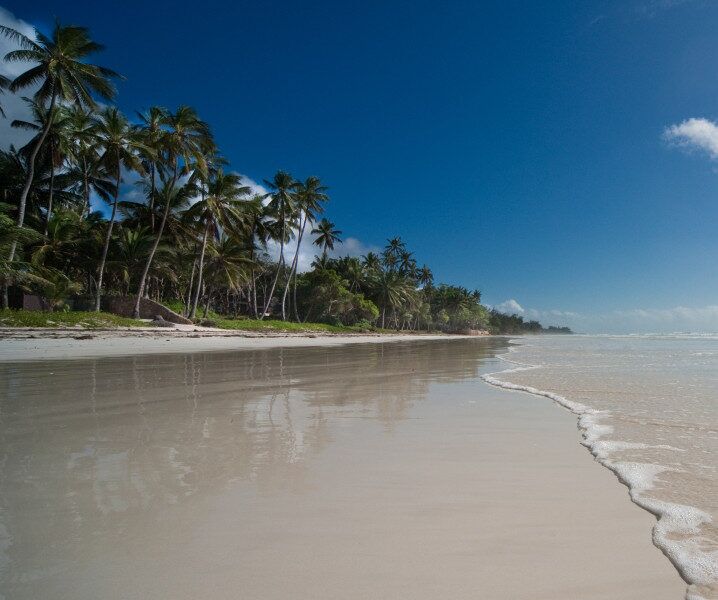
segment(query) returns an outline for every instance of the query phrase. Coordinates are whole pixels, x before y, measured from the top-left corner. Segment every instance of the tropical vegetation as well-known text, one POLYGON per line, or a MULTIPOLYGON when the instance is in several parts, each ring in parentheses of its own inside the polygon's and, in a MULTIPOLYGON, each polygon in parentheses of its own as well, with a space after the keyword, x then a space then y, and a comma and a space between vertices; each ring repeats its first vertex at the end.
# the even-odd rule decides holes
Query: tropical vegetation
POLYGON ((142 297, 168 305, 195 321, 207 320, 221 327, 257 328, 281 322, 287 330, 303 327, 326 331, 334 327, 420 331, 487 330, 512 333, 542 330, 541 325, 483 307, 479 291, 435 282, 430 267, 420 264, 400 236, 388 240, 383 250, 357 256, 337 256, 344 233, 324 214, 330 197, 328 188, 316 175, 300 179, 282 170, 264 181, 265 194, 230 169, 215 142, 210 126, 189 105, 170 108, 155 106, 129 117, 112 104, 120 75, 93 62, 102 48, 84 27, 56 24, 50 36, 36 30, 33 38, 3 26, 0 32, 18 45, 3 60, 28 66, 14 79, 0 78, 5 93, 27 94, 29 119, 12 121, 12 126, 29 132, 27 144, 0 151, 0 283, 2 290, 1 324, 12 323, 11 300, 20 291, 37 293, 57 312, 83 307, 71 317, 39 317, 42 322, 98 323, 87 315, 101 310, 108 295, 134 297, 134 318, 139 316, 142 297), (308 248, 317 253, 309 268, 299 263, 308 248))

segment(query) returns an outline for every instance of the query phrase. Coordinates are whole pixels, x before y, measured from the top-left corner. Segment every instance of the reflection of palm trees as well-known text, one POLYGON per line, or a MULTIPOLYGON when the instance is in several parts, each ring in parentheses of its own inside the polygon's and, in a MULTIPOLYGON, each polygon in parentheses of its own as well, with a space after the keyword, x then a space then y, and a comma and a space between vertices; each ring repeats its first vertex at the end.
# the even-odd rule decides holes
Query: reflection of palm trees
POLYGON ((389 433, 410 415, 412 406, 426 397, 430 383, 476 377, 483 357, 493 354, 494 339, 444 342, 370 344, 353 346, 174 355, 20 365, 0 364, 1 400, 0 437, 4 454, 0 463, 0 513, 12 544, 8 549, 9 560, 32 555, 31 548, 42 547, 45 539, 68 539, 63 548, 69 561, 79 546, 106 543, 107 536, 120 535, 146 511, 148 515, 197 494, 214 493, 229 486, 249 485, 261 490, 302 487, 312 475, 312 459, 322 452, 342 450, 331 442, 339 420, 355 416, 379 421, 389 433), (53 519, 46 518, 48 507, 54 507, 53 519))

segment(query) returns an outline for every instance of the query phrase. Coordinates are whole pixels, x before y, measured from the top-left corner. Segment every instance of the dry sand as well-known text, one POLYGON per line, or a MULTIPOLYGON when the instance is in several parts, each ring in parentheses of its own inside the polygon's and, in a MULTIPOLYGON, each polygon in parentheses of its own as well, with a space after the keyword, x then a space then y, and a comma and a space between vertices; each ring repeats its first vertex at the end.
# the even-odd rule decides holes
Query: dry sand
POLYGON ((543 399, 493 388, 479 380, 480 372, 497 368, 492 354, 506 346, 504 339, 486 338, 250 350, 240 352, 140 355, 148 347, 138 342, 135 357, 86 360, 0 363, 0 441, 0 593, 9 599, 223 599, 282 600, 388 599, 680 600, 686 586, 649 538, 654 518, 631 503, 624 488, 580 446, 574 416, 543 399))
POLYGON ((282 347, 330 346, 348 344, 397 342, 401 341, 462 339, 471 336, 422 334, 324 334, 236 331, 212 329, 193 326, 176 326, 175 329, 162 330, 157 328, 121 330, 44 329, 0 328, 0 361, 46 360, 130 356, 141 354, 157 354, 264 349, 282 347))

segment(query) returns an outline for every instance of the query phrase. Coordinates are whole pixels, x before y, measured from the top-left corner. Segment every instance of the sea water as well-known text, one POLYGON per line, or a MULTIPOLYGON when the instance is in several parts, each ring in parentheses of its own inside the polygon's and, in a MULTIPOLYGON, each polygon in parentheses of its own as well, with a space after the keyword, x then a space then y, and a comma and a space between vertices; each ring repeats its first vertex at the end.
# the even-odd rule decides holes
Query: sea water
POLYGON ((612 470, 629 489, 631 500, 657 516, 652 539, 677 568, 689 585, 686 596, 689 600, 718 598, 718 335, 677 334, 629 336, 537 336, 514 339, 509 353, 502 355, 507 369, 483 377, 489 383, 550 398, 576 414, 585 445, 602 465, 612 470))

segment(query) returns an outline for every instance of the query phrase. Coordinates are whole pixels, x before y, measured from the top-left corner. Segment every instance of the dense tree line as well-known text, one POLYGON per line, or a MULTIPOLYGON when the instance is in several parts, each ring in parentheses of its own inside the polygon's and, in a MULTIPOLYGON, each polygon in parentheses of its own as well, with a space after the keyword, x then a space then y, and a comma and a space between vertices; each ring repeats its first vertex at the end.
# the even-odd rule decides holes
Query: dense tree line
POLYGON ((27 63, 28 69, 13 80, 0 77, 0 90, 34 94, 26 99, 31 119, 13 121, 11 125, 29 132, 28 144, 0 152, 0 279, 3 307, 8 308, 10 289, 38 291, 55 308, 67 307, 72 299, 83 298, 100 311, 104 294, 132 295, 137 316, 142 296, 172 304, 193 320, 214 311, 227 316, 263 319, 268 316, 300 322, 312 321, 411 330, 444 330, 483 329, 513 333, 542 330, 539 324, 485 309, 479 292, 452 285, 435 285, 430 268, 419 265, 399 236, 388 241, 383 251, 356 257, 332 258, 330 254, 341 241, 342 232, 323 214, 329 199, 327 187, 314 175, 300 180, 281 170, 264 182, 269 194, 255 194, 239 175, 229 171, 208 126, 190 106, 170 110, 156 105, 129 118, 109 103, 115 96, 116 73, 90 61, 101 48, 83 27, 56 25, 50 37, 37 31, 33 40, 10 28, 0 28, 19 48, 5 55, 4 61, 27 63), (310 271, 299 272, 300 252, 310 244, 318 251, 310 271), (125 194, 128 181, 135 181, 142 194, 125 194), (107 211, 92 210, 98 200, 107 204, 107 211))

